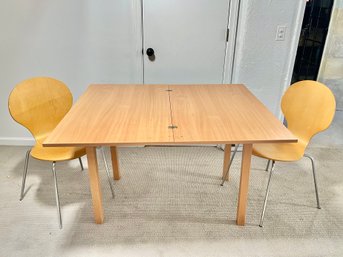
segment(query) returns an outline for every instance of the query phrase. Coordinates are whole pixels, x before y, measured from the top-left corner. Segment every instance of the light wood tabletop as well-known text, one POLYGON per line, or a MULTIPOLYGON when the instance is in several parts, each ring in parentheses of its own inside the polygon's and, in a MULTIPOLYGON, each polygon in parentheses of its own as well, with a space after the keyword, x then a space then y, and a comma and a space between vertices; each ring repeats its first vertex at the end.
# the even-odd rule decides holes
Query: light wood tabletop
POLYGON ((169 86, 172 118, 172 124, 178 127, 174 131, 174 139, 176 143, 195 144, 193 143, 210 144, 225 144, 229 143, 234 144, 277 142, 291 142, 294 137, 274 115, 243 85, 237 84, 228 85, 222 84, 217 85, 175 85, 169 86))
POLYGON ((103 223, 104 218, 98 172, 97 158, 95 152, 97 146, 110 146, 114 179, 120 179, 120 176, 116 145, 147 145, 156 144, 160 145, 183 144, 225 144, 223 172, 227 170, 231 151, 231 144, 243 144, 243 153, 240 186, 237 213, 237 224, 244 225, 245 223, 252 144, 257 143, 283 142, 288 143, 298 141, 269 110, 243 85, 136 85, 126 84, 120 85, 104 84, 96 84, 90 86, 55 129, 44 142, 43 146, 81 146, 86 147, 95 223, 103 223))
POLYGON ((156 144, 174 142, 172 129, 167 129, 171 124, 170 107, 168 89, 168 85, 129 85, 92 85, 88 87, 87 91, 83 94, 63 120, 49 136, 43 144, 53 146, 92 146, 107 145, 130 144, 156 144))

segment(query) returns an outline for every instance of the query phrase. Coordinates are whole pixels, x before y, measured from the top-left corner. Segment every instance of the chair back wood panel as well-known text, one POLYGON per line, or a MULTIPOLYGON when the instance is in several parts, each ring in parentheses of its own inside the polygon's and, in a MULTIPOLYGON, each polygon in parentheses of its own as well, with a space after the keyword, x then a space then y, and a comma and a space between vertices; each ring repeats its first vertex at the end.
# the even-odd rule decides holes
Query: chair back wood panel
POLYGON ((13 119, 28 129, 34 137, 37 142, 41 144, 46 137, 57 125, 71 108, 73 100, 71 92, 64 83, 55 79, 46 77, 38 77, 36 78, 28 79, 18 84, 12 91, 9 97, 8 108, 13 119))
POLYGON ((295 83, 287 89, 282 99, 281 106, 287 122, 288 128, 293 134, 299 138, 299 142, 305 146, 306 146, 312 137, 316 134, 328 128, 332 122, 335 112, 336 104, 334 95, 328 87, 321 83, 316 81, 305 80, 295 83))

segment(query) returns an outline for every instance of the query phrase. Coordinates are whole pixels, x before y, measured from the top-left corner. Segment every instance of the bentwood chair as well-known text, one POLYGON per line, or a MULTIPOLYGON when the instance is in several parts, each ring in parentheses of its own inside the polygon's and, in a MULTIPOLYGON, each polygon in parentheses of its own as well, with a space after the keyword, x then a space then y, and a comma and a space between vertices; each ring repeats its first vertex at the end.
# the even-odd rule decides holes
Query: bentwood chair
MULTIPOLYGON (((78 157, 82 171, 83 167, 81 158, 85 153, 85 148, 75 147, 43 147, 42 143, 45 139, 57 125, 71 108, 73 100, 71 92, 65 84, 53 78, 42 77, 38 77, 23 81, 14 88, 9 97, 8 107, 11 115, 14 120, 28 129, 35 139, 35 144, 31 149, 27 151, 24 167, 20 197, 21 201, 24 197, 25 184, 29 161, 30 156, 36 159, 46 161, 52 162, 52 170, 55 188, 55 194, 59 223, 59 227, 62 228, 62 221, 56 172, 56 162, 77 159, 78 157)), ((112 193, 112 197, 114 197, 114 193, 105 157, 102 150, 102 155, 104 159, 106 170, 112 193)))
MULTIPOLYGON (((259 225, 262 227, 269 193, 271 179, 274 169, 276 161, 291 162, 299 160, 303 157, 309 158, 311 162, 315 189, 317 204, 317 208, 320 209, 319 197, 315 171, 315 166, 314 159, 309 155, 305 153, 306 148, 309 143, 311 138, 316 134, 328 128, 333 120, 336 105, 334 96, 329 88, 323 84, 315 81, 306 80, 295 83, 288 88, 282 98, 281 105, 282 111, 286 119, 288 128, 298 139, 298 143, 253 144, 253 155, 263 158, 268 159, 266 171, 268 171, 270 161, 272 161, 272 165, 269 176, 264 203, 259 225)), ((237 150, 237 145, 230 161, 231 164, 237 150)), ((227 175, 225 175, 222 184, 223 184, 227 175)))

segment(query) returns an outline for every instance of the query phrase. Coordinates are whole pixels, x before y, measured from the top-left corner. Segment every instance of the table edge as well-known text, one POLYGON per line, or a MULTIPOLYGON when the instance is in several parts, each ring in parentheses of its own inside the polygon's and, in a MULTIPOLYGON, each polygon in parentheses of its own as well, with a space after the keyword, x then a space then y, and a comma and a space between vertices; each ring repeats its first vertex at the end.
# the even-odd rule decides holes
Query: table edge
POLYGON ((107 146, 111 146, 118 145, 123 146, 128 145, 126 146, 141 145, 184 145, 207 144, 257 144, 264 143, 262 144, 275 143, 297 143, 299 139, 293 138, 291 139, 287 139, 265 140, 236 140, 228 141, 224 140, 218 141, 184 141, 152 142, 117 142, 95 143, 43 143, 43 147, 86 147, 107 146))

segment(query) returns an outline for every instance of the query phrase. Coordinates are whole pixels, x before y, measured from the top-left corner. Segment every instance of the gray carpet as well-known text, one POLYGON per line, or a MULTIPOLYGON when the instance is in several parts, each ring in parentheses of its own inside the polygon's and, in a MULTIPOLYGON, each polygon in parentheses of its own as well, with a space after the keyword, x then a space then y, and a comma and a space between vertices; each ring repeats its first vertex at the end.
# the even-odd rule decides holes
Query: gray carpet
POLYGON ((316 209, 314 189, 310 161, 306 159, 290 164, 277 163, 263 228, 258 226, 268 175, 264 170, 266 164, 265 160, 254 158, 252 164, 246 226, 241 228, 235 225, 240 163, 240 153, 236 157, 231 170, 231 180, 224 187, 220 186, 223 152, 215 147, 171 147, 119 148, 119 154, 122 179, 115 182, 116 199, 112 199, 104 170, 103 163, 99 160, 105 215, 105 223, 101 225, 94 224, 87 172, 81 172, 77 161, 57 163, 58 177, 64 230, 59 230, 58 226, 50 164, 31 159, 27 184, 28 191, 23 201, 19 202, 19 195, 24 157, 27 147, 17 147, 1 146, 0 154, 0 256, 195 256, 343 256, 343 148, 309 148, 307 152, 315 157, 322 209, 316 209))

